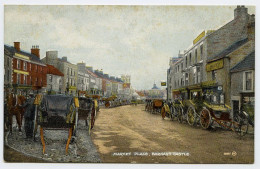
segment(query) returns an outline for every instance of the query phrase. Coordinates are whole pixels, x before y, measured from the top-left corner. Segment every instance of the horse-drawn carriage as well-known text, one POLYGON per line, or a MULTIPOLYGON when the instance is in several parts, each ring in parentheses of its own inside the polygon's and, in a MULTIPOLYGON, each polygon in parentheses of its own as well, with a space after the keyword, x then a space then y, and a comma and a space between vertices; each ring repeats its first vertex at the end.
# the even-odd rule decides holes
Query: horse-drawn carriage
POLYGON ((43 130, 55 130, 59 129, 64 130, 69 130, 69 134, 66 146, 66 153, 68 153, 68 149, 72 136, 76 136, 77 127, 78 121, 78 114, 79 102, 78 98, 72 96, 60 95, 42 95, 38 94, 35 99, 33 103, 37 106, 36 107, 34 122, 34 127, 33 134, 35 139, 36 132, 37 134, 38 125, 40 126, 40 130, 41 140, 43 147, 43 155, 45 152, 45 147, 44 134, 43 130))
POLYGON ((112 97, 104 98, 103 100, 105 103, 105 107, 108 108, 119 106, 121 104, 119 99, 117 99, 117 96, 110 96, 112 97))
MULTIPOLYGON (((187 121, 189 125, 194 126, 198 124, 204 129, 208 129, 212 127, 219 126, 226 129, 235 131, 240 135, 244 135, 247 131, 247 127, 246 122, 251 120, 245 120, 249 115, 244 111, 240 113, 240 117, 236 116, 232 119, 231 112, 231 107, 225 104, 225 99, 223 91, 221 86, 214 86, 192 85, 194 86, 189 86, 185 88, 181 88, 173 91, 173 97, 174 101, 168 104, 170 111, 170 116, 172 119, 176 116, 179 122, 187 121), (241 117, 244 113, 244 118, 242 119, 241 117)), ((162 109, 162 112, 166 110, 165 105, 162 109)))
POLYGON ((163 106, 163 99, 151 99, 149 103, 149 106, 148 111, 151 113, 160 113, 163 106))
POLYGON ((223 93, 222 92, 221 87, 212 87, 210 88, 203 88, 204 98, 203 107, 200 114, 200 123, 201 125, 204 129, 208 129, 217 124, 223 128, 234 131, 241 136, 245 135, 247 132, 247 128, 248 126, 246 122, 247 120, 242 118, 244 114, 246 118, 247 112, 241 110, 240 114, 241 115, 237 114, 232 119, 231 112, 231 107, 225 104, 225 98, 223 93))

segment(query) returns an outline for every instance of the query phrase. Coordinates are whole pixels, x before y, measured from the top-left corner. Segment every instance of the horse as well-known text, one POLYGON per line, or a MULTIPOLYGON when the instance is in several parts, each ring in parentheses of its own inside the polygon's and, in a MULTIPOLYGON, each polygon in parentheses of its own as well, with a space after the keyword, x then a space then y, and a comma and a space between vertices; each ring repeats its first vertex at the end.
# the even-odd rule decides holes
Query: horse
POLYGON ((19 95, 15 95, 12 93, 8 95, 8 99, 7 104, 8 113, 9 117, 8 116, 9 124, 9 128, 11 135, 12 133, 12 129, 13 117, 15 115, 19 130, 19 133, 21 133, 21 130, 22 122, 25 110, 26 109, 21 106, 25 103, 26 99, 25 96, 19 95))

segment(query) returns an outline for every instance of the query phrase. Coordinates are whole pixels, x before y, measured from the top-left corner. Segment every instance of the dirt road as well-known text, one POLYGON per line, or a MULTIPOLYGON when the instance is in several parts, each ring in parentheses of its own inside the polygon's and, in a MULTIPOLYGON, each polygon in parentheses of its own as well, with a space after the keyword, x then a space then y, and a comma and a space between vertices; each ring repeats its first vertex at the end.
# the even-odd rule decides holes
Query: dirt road
POLYGON ((168 119, 162 120, 161 116, 157 114, 151 114, 144 111, 144 105, 132 106, 128 106, 106 109, 101 109, 97 118, 95 126, 93 130, 92 139, 94 143, 97 147, 101 157, 101 161, 105 163, 174 163, 254 163, 254 139, 253 135, 248 135, 242 139, 238 138, 235 133, 229 131, 219 130, 211 130, 213 131, 204 130, 199 127, 191 127, 186 124, 181 124, 176 121, 171 121, 168 119))

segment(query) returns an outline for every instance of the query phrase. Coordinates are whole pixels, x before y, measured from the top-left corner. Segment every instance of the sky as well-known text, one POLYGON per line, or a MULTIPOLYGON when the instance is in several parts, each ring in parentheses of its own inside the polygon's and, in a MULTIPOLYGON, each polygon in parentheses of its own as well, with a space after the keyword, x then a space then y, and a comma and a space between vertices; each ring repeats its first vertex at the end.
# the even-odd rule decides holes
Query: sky
MULTIPOLYGON (((132 87, 138 90, 147 89, 152 89, 154 81, 159 87, 161 81, 166 81, 166 74, 169 64, 170 57, 176 57, 180 51, 186 50, 192 45, 192 41, 204 30, 216 30, 233 19, 235 6, 111 6, 88 6, 84 5, 78 6, 58 6, 53 5, 49 6, 19 5, 6 5, 4 8, 4 43, 12 46, 15 41, 21 42, 21 49, 30 52, 31 45, 39 45, 41 58, 45 57, 46 51, 53 50, 57 50, 59 57, 67 56, 69 61, 75 64, 83 61, 87 65, 99 70, 103 69, 104 73, 118 77, 123 74, 131 75, 131 83, 132 87)), ((247 5, 249 14, 255 14, 255 7, 247 5)))

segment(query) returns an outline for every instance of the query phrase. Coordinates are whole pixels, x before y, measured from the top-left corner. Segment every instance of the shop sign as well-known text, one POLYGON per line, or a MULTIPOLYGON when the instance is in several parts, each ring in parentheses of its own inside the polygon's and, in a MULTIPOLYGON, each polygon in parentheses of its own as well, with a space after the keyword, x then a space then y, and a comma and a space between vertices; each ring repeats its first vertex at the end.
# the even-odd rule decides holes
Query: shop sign
POLYGON ((18 53, 15 53, 15 57, 16 56, 23 59, 29 60, 29 57, 18 53))
POLYGON ((222 59, 220 60, 218 60, 207 64, 206 66, 206 70, 207 72, 219 69, 223 68, 224 64, 224 60, 222 59))
POLYGON ((166 82, 161 82, 161 86, 166 86, 166 82))
POLYGON ((19 70, 14 69, 14 73, 25 74, 25 75, 29 75, 29 72, 27 72, 19 70))
POLYGON ((201 39, 205 36, 205 31, 204 31, 199 35, 197 36, 199 37, 195 37, 197 38, 193 40, 193 44, 195 44, 201 39))
POLYGON ((203 87, 214 86, 216 85, 216 80, 211 80, 213 81, 206 81, 201 83, 201 84, 203 87))

